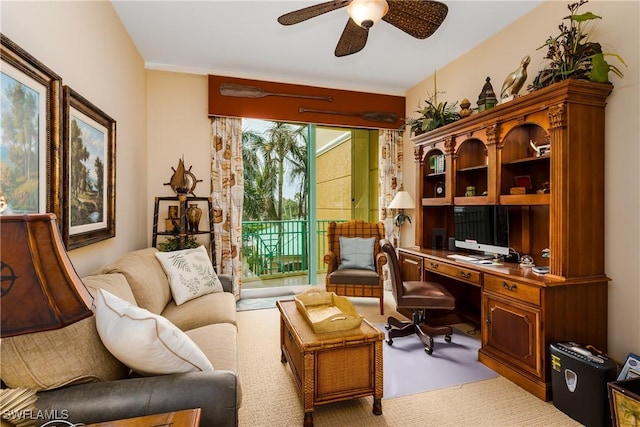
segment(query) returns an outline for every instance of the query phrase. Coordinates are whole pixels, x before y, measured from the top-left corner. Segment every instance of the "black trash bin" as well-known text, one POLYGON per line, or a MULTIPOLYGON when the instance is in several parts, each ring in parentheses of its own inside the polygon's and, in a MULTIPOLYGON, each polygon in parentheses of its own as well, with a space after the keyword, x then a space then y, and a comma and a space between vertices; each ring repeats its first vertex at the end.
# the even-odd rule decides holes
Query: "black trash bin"
POLYGON ((617 373, 617 364, 604 355, 593 352, 572 342, 550 344, 552 392, 554 406, 572 418, 588 427, 611 426, 607 383, 616 379, 617 373))

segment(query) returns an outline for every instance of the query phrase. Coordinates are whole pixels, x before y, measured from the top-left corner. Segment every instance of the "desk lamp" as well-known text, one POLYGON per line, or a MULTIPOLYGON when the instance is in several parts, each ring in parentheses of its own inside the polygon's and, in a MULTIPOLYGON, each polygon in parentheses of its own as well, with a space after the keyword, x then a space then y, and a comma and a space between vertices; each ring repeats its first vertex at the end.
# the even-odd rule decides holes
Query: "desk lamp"
POLYGON ((388 206, 389 209, 395 209, 399 210, 398 214, 395 216, 394 221, 395 225, 399 227, 406 221, 411 222, 411 217, 403 212, 406 209, 415 209, 415 204, 413 199, 409 192, 403 190, 402 186, 391 202, 388 206))
POLYGON ((73 268, 63 244, 54 214, 31 214, 27 215, 0 215, 0 267, 1 285, 0 304, 1 314, 0 337, 2 338, 62 328, 92 315, 92 297, 73 268))

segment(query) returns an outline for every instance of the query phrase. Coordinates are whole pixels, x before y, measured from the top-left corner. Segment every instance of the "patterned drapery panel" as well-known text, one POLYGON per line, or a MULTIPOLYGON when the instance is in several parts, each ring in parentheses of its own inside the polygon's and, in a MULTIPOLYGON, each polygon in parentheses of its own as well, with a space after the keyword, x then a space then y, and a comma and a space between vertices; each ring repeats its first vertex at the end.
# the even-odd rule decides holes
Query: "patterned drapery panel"
MULTIPOLYGON (((393 219, 394 218, 392 210, 387 208, 398 191, 402 183, 403 143, 402 132, 395 130, 379 129, 379 184, 378 188, 380 216, 379 217, 384 224, 386 238, 392 243, 394 247, 398 247, 399 243, 399 230, 395 225, 393 219)), ((386 265, 383 270, 385 278, 384 283, 385 289, 391 289, 390 276, 386 265)))
POLYGON ((242 267, 240 258, 242 242, 242 215, 244 191, 244 182, 242 152, 242 122, 241 118, 213 117, 211 121, 211 196, 213 200, 215 240, 217 271, 221 274, 233 274, 234 294, 239 299, 242 274, 242 267))

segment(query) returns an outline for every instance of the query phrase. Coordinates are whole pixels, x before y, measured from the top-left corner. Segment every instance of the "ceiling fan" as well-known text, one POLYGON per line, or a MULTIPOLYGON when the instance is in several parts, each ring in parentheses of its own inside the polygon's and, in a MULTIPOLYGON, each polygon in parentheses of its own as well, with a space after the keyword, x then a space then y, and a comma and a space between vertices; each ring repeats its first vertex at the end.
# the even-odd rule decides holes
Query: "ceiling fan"
POLYGON ((369 29, 381 19, 418 39, 424 39, 432 35, 439 27, 447 15, 448 8, 444 3, 430 0, 334 0, 303 8, 283 15, 278 18, 278 22, 283 25, 292 25, 347 6, 349 19, 335 49, 335 55, 341 57, 356 53, 363 49, 367 41, 369 29))

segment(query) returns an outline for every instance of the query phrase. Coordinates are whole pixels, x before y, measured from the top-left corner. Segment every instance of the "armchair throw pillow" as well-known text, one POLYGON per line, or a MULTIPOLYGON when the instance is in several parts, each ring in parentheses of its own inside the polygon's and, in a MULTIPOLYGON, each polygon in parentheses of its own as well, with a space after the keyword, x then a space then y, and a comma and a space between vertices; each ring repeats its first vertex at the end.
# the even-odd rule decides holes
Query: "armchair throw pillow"
POLYGON ((155 254, 161 265, 167 275, 172 294, 176 305, 180 305, 190 300, 206 294, 217 292, 223 292, 223 287, 213 268, 211 261, 204 246, 199 246, 198 248, 181 250, 170 252, 156 252, 155 254))
POLYGON ((373 256, 375 237, 367 238, 355 237, 351 238, 347 237, 339 236, 340 246, 340 254, 341 262, 338 269, 363 269, 375 271, 373 256))
POLYGON ((189 372, 210 371, 214 369, 210 362, 199 347, 182 331, 165 318, 145 310, 115 296, 103 289, 99 289, 97 293, 95 316, 98 333, 105 347, 118 359, 130 368, 142 375, 158 375, 189 372))

